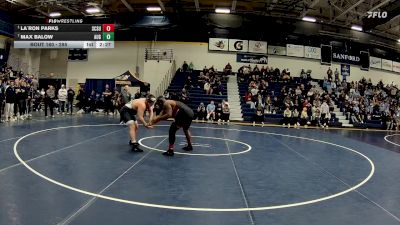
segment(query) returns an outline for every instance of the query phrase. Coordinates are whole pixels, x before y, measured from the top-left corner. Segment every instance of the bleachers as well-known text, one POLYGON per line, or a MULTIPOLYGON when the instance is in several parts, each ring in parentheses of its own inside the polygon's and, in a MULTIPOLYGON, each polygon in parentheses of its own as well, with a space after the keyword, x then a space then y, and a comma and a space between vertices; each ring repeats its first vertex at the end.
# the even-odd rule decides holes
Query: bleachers
MULTIPOLYGON (((238 81, 239 90, 241 98, 241 104, 244 121, 252 121, 252 119, 255 114, 255 109, 250 109, 250 105, 246 104, 244 98, 243 98, 248 90, 248 82, 242 82, 238 81)), ((301 82, 300 77, 294 77, 290 83, 276 82, 269 82, 268 85, 267 92, 270 94, 274 93, 274 96, 280 97, 282 87, 285 86, 289 88, 296 89, 299 84, 300 86, 301 82)), ((281 123, 283 118, 283 114, 278 112, 277 114, 264 114, 264 119, 265 123, 269 123, 276 124, 281 123)), ((332 118, 330 126, 342 126, 338 118, 336 118, 334 112, 332 115, 333 119, 332 118)), ((322 80, 314 80, 312 81, 323 82, 322 80)))
MULTIPOLYGON (((221 95, 209 95, 205 94, 204 90, 197 87, 194 87, 189 90, 189 94, 190 102, 188 105, 196 112, 198 105, 202 102, 206 105, 212 100, 217 103, 227 99, 227 88, 226 81, 222 81, 224 89, 221 95)), ((173 93, 177 93, 179 95, 185 85, 188 76, 190 76, 195 84, 199 75, 200 71, 193 71, 192 73, 184 72, 177 71, 167 90, 168 92, 173 93)), ((238 81, 239 92, 241 97, 241 107, 244 121, 251 121, 255 113, 255 109, 251 109, 250 105, 246 104, 243 97, 246 93, 248 88, 248 82, 242 82, 238 81)), ((269 82, 267 90, 270 94, 273 92, 275 96, 280 97, 281 93, 281 90, 283 86, 294 89, 301 84, 300 78, 294 77, 290 83, 276 82, 269 82)), ((283 116, 282 112, 279 112, 275 114, 265 114, 264 117, 266 123, 277 124, 281 123, 283 116)), ((341 126, 341 124, 337 118, 333 118, 331 126, 341 126)), ((314 80, 318 82, 323 82, 320 80, 314 80)), ((378 124, 374 125, 378 127, 378 124)))
MULTIPOLYGON (((190 102, 188 105, 190 107, 196 112, 198 106, 202 101, 206 105, 212 100, 217 103, 221 102, 227 99, 227 86, 226 81, 222 81, 223 88, 222 95, 207 95, 204 90, 197 87, 194 87, 189 90, 189 94, 190 102)), ((190 76, 195 84, 199 75, 201 71, 194 71, 191 73, 187 72, 183 72, 177 71, 168 88, 167 91, 171 93, 180 93, 184 87, 188 76, 190 76)))

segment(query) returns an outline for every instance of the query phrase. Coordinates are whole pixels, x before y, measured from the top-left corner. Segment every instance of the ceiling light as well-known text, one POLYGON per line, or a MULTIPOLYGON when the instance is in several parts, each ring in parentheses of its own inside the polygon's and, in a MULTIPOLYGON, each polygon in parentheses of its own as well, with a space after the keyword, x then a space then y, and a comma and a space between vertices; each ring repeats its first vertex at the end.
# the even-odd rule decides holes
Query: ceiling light
POLYGON ((145 8, 148 10, 146 11, 153 12, 157 12, 161 11, 161 8, 159 7, 150 6, 150 7, 145 8))
POLYGON ((316 19, 312 17, 306 16, 302 18, 303 21, 312 22, 316 22, 316 19))
POLYGON ((51 12, 50 14, 49 12, 49 17, 55 18, 56 17, 60 17, 61 15, 61 13, 59 12, 51 12))
POLYGON ((362 27, 358 25, 353 25, 352 24, 351 29, 359 31, 363 31, 362 27))
POLYGON ((86 9, 86 12, 92 14, 99 13, 102 11, 97 7, 90 7, 86 9))
POLYGON ((226 8, 216 8, 215 11, 217 13, 222 13, 229 14, 230 13, 230 9, 226 8))
POLYGON ((398 39, 399 44, 400 43, 400 39, 398 39))
POLYGON ((13 4, 16 4, 17 3, 16 0, 7 0, 5 1, 13 4))

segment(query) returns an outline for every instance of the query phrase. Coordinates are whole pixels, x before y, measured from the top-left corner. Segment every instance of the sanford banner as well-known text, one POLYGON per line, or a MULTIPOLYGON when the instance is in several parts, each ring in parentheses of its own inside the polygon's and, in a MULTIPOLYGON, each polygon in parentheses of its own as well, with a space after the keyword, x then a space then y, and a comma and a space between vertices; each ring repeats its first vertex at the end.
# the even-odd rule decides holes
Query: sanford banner
POLYGON ((332 48, 332 61, 347 64, 357 65, 361 65, 361 62, 360 51, 346 51, 343 49, 336 48, 332 48))
POLYGON ((235 60, 239 63, 243 63, 260 64, 268 64, 268 57, 267 55, 251 54, 238 53, 237 56, 237 60, 235 60))

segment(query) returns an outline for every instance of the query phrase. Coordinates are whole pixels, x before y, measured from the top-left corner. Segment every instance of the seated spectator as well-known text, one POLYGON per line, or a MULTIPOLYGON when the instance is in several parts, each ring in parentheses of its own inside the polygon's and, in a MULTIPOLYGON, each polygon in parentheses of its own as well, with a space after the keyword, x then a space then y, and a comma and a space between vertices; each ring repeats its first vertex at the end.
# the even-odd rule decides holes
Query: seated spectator
POLYGON ((213 94, 222 95, 223 89, 224 89, 222 83, 219 81, 214 87, 212 91, 213 94))
POLYGON ((180 100, 182 102, 186 104, 188 104, 190 99, 189 98, 189 92, 184 88, 183 88, 181 93, 180 100))
POLYGON ((203 88, 207 95, 210 95, 211 93, 211 84, 207 81, 205 81, 204 86, 204 88, 203 88))
POLYGON ((255 107, 255 104, 252 100, 252 96, 251 92, 247 92, 247 94, 245 96, 245 103, 251 106, 249 107, 252 109, 256 108, 255 107))
POLYGON ((300 118, 300 125, 305 127, 306 129, 309 123, 309 118, 308 114, 307 109, 308 108, 304 107, 301 113, 300 118))
POLYGON ((282 73, 282 79, 284 82, 288 82, 291 78, 290 76, 290 72, 286 71, 288 70, 283 70, 282 73))
POLYGON ((214 101, 211 101, 207 106, 206 111, 207 109, 207 115, 206 117, 209 122, 213 121, 214 119, 215 121, 215 108, 214 101))
POLYGON ((229 118, 230 120, 230 107, 228 102, 224 101, 223 100, 222 107, 222 119, 223 123, 228 123, 230 122, 229 118))
POLYGON ((230 75, 232 72, 232 67, 229 62, 225 67, 224 69, 224 73, 227 75, 230 75))
POLYGON ((297 109, 298 108, 295 108, 292 113, 292 119, 291 123, 294 124, 295 129, 296 128, 300 126, 299 119, 299 113, 297 109))
POLYGON ((264 108, 264 102, 262 97, 263 96, 259 94, 258 96, 257 94, 257 98, 255 104, 256 109, 258 106, 262 106, 260 107, 264 108))
POLYGON ((197 109, 197 120, 201 120, 204 121, 207 115, 207 112, 205 106, 203 102, 201 102, 197 109))
POLYGON ((284 112, 283 125, 283 127, 286 127, 286 125, 289 129, 290 127, 290 122, 292 117, 292 113, 289 107, 290 106, 287 106, 284 112))
POLYGON ((271 96, 268 95, 265 100, 265 108, 264 113, 267 114, 271 114, 272 112, 273 103, 272 102, 271 96))
POLYGON ((186 80, 184 88, 187 90, 189 90, 193 88, 193 84, 192 80, 190 76, 188 76, 186 80))
POLYGON ((261 123, 262 127, 264 126, 264 112, 263 114, 264 110, 263 107, 259 106, 256 109, 256 111, 253 117, 253 126, 255 126, 256 122, 259 123, 261 123))

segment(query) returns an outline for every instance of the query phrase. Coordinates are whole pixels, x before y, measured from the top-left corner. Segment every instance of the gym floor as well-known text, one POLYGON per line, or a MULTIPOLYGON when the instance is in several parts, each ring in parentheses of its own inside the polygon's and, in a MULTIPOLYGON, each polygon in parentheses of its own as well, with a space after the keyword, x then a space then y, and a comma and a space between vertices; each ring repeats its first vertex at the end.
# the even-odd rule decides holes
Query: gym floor
POLYGON ((118 118, 88 115, 72 117, 62 117, 46 120, 34 120, 12 125, 0 124, 0 224, 8 225, 12 224, 33 225, 53 224, 100 225, 122 224, 187 225, 191 224, 228 225, 262 224, 285 225, 339 225, 343 224, 384 225, 400 224, 400 134, 378 131, 369 131, 302 129, 291 129, 275 127, 258 127, 235 125, 192 124, 191 128, 195 150, 189 153, 178 150, 186 144, 182 131, 178 131, 175 157, 166 157, 161 154, 167 147, 169 122, 163 123, 153 129, 139 128, 139 137, 144 153, 132 153, 128 144, 127 128, 118 124, 118 118))

